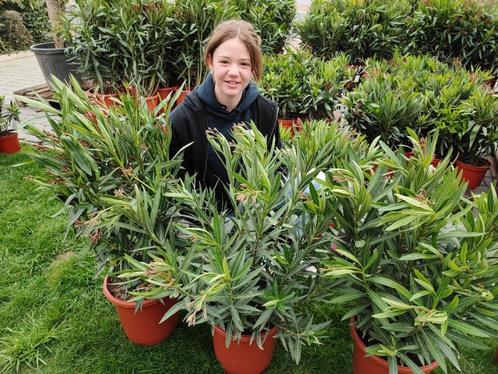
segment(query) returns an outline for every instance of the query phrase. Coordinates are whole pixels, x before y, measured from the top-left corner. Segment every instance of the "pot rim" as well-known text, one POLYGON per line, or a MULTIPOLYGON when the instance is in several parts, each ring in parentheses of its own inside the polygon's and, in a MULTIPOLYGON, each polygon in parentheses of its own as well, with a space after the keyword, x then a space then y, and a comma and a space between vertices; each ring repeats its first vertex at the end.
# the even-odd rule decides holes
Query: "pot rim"
MULTIPOLYGON (((355 326, 355 317, 350 318, 350 328, 351 334, 353 338, 354 344, 358 346, 362 351, 366 353, 366 346, 363 341, 360 337, 355 326)), ((388 370, 389 367, 388 361, 378 356, 374 355, 367 356, 367 357, 388 370)), ((438 361, 434 361, 430 364, 419 368, 422 370, 433 370, 439 366, 437 362, 438 361)), ((398 373, 400 369, 410 369, 405 366, 396 365, 398 366, 398 373)))
MULTIPOLYGON (((109 277, 110 276, 106 275, 103 282, 103 292, 106 298, 114 305, 118 306, 122 308, 131 309, 135 309, 137 302, 133 301, 125 301, 118 298, 111 294, 110 290, 108 289, 109 277)), ((156 304, 161 301, 157 299, 145 299, 142 305, 142 307, 150 306, 156 304)))
MULTIPOLYGON (((278 329, 275 325, 273 328, 271 328, 266 336, 265 341, 270 338, 274 338, 278 331, 278 329)), ((226 333, 224 329, 223 329, 218 325, 213 325, 214 328, 213 335, 215 330, 218 334, 220 334, 224 338, 226 337, 226 333)), ((246 334, 242 334, 240 341, 240 342, 249 343, 251 336, 252 335, 246 334)))
POLYGON ((12 138, 17 138, 18 136, 18 134, 16 130, 7 130, 7 132, 3 134, 0 134, 0 139, 7 140, 11 139, 12 138))
POLYGON ((466 163, 462 161, 458 160, 456 160, 455 163, 457 166, 471 170, 476 171, 482 171, 486 170, 486 171, 490 168, 490 164, 488 163, 487 165, 479 166, 474 165, 466 163))
POLYGON ((36 54, 38 53, 41 54, 64 54, 65 50, 65 48, 55 48, 55 44, 56 43, 48 41, 50 42, 44 42, 35 44, 30 47, 30 50, 36 54))

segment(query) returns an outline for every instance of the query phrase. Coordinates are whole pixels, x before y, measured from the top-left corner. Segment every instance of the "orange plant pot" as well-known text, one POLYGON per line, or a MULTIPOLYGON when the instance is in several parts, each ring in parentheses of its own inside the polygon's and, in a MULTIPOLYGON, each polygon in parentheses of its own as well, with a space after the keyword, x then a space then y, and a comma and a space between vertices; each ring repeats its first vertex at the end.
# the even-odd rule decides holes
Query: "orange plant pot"
POLYGON ((157 90, 157 94, 159 97, 160 101, 161 101, 167 98, 170 94, 173 95, 173 93, 179 88, 177 86, 173 87, 160 88, 157 90))
POLYGON ((275 341, 274 337, 278 331, 276 327, 272 328, 269 332, 263 344, 263 350, 258 347, 255 340, 250 345, 250 335, 243 335, 240 342, 232 341, 227 349, 225 345, 226 332, 218 326, 214 326, 213 344, 216 357, 222 366, 225 372, 229 374, 258 374, 263 372, 269 365, 271 361, 275 347, 275 341))
POLYGON ((160 99, 158 95, 156 93, 156 95, 148 97, 145 98, 146 105, 150 112, 154 111, 155 108, 159 105, 160 101, 160 99))
POLYGON ((484 178, 485 174, 486 174, 490 167, 489 165, 483 166, 476 166, 462 162, 458 160, 455 163, 456 167, 461 171, 461 176, 463 180, 468 182, 468 188, 473 189, 479 186, 484 178))
POLYGON ((105 94, 103 95, 99 94, 95 94, 95 102, 101 106, 105 108, 110 108, 119 105, 119 94, 105 94))
MULTIPOLYGON (((350 322, 350 330, 354 342, 353 365, 353 374, 389 374, 389 368, 388 361, 376 356, 367 356, 366 347, 362 340, 358 334, 353 319, 350 322)), ((438 367, 438 365, 435 361, 429 365, 420 368, 424 374, 428 374, 438 367)), ((398 366, 398 374, 413 374, 412 370, 406 367, 398 366)))
POLYGON ((176 327, 180 317, 178 313, 168 319, 162 323, 159 323, 164 314, 176 303, 176 299, 164 298, 162 303, 158 300, 145 300, 140 311, 135 312, 136 302, 130 302, 121 300, 112 295, 108 288, 108 276, 104 278, 103 291, 106 298, 114 305, 117 312, 123 329, 126 335, 133 343, 146 346, 155 345, 166 339, 176 327))
POLYGON ((291 135, 294 136, 296 129, 299 133, 302 129, 302 122, 300 118, 297 118, 293 119, 278 119, 279 126, 285 129, 290 129, 291 135))
POLYGON ((178 105, 182 103, 185 99, 187 95, 192 91, 188 90, 182 90, 178 98, 177 97, 176 105, 178 105))
MULTIPOLYGON (((441 160, 437 158, 433 157, 431 164, 435 167, 436 167, 440 164, 441 160)), ((406 151, 408 152, 405 152, 405 156, 409 158, 410 158, 414 157, 414 153, 410 151, 406 151)))
POLYGON ((21 150, 17 132, 9 132, 5 135, 0 136, 0 153, 14 154, 20 151, 21 150))

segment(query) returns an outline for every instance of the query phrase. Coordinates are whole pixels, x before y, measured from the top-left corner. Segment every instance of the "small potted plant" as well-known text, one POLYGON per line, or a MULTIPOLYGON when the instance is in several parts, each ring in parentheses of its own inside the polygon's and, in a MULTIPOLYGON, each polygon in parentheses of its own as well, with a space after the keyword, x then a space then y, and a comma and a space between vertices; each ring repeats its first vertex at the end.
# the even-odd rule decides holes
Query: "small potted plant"
POLYGON ((348 309, 343 318, 350 321, 355 348, 353 362, 353 373, 427 373, 438 366, 446 373, 448 361, 459 370, 458 355, 461 346, 486 347, 479 341, 484 338, 495 336, 498 329, 496 310, 496 276, 498 269, 496 258, 498 203, 495 187, 491 186, 488 193, 475 196, 470 200, 465 197, 465 186, 459 183, 456 171, 449 168, 449 155, 435 169, 431 163, 438 135, 420 143, 414 132, 409 131, 416 157, 405 158, 400 150, 396 155, 385 144, 381 144, 385 154, 380 160, 380 165, 374 174, 367 173, 353 165, 346 164, 343 168, 330 170, 323 187, 333 198, 329 200, 335 226, 332 237, 334 249, 322 270, 325 276, 335 280, 333 303, 349 302, 348 309))
POLYGON ((7 105, 5 101, 6 100, 4 96, 0 96, 0 153, 8 153, 12 154, 20 151, 20 146, 17 132, 15 130, 15 126, 19 121, 19 109, 14 100, 7 105))
POLYGON ((460 106, 462 117, 465 122, 465 126, 460 131, 455 134, 454 146, 458 154, 458 159, 455 164, 462 172, 462 178, 468 182, 469 189, 474 189, 480 185, 486 173, 490 168, 490 164, 487 159, 494 156, 498 149, 498 98, 485 90, 474 91, 473 95, 463 102, 460 106))
POLYGON ((40 139, 44 147, 30 150, 29 155, 48 171, 37 179, 41 185, 54 191, 60 199, 64 201, 68 212, 69 225, 75 228, 78 234, 88 237, 96 254, 99 274, 104 271, 109 275, 104 280, 104 294, 115 304, 122 321, 126 335, 137 344, 149 345, 158 343, 170 334, 176 323, 173 318, 168 324, 158 325, 162 316, 175 301, 167 299, 130 301, 133 296, 129 292, 143 286, 139 283, 128 282, 123 284, 115 275, 127 267, 126 255, 147 262, 152 241, 151 236, 144 228, 175 220, 178 215, 175 202, 171 199, 161 201, 161 205, 154 204, 152 212, 145 197, 159 195, 176 181, 181 160, 170 158, 168 149, 172 137, 167 116, 175 98, 163 103, 164 113, 159 115, 160 106, 155 113, 150 113, 147 107, 131 95, 121 95, 123 105, 106 109, 94 104, 73 78, 71 88, 54 78, 55 97, 61 101, 61 110, 55 109, 45 102, 36 101, 21 97, 17 98, 33 107, 44 111, 51 126, 51 132, 42 131, 32 126, 28 126, 29 132, 40 139), (147 226, 137 226, 137 216, 146 220, 147 226), (139 320, 140 325, 126 325, 131 320, 139 320))

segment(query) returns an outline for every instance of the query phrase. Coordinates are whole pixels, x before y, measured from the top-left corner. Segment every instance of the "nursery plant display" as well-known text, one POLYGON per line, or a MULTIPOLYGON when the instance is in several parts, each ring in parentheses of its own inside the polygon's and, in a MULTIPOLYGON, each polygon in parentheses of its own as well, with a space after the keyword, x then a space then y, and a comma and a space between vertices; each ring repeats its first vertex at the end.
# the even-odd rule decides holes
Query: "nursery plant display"
MULTIPOLYGON (((368 60, 369 79, 361 83, 357 89, 346 95, 344 103, 347 108, 345 118, 353 128, 366 134, 368 139, 373 139, 377 136, 394 148, 407 143, 406 127, 413 127, 419 135, 425 136, 429 132, 437 127, 441 133, 436 153, 440 156, 444 156, 452 149, 460 161, 477 165, 484 165, 487 157, 495 154, 498 149, 498 128, 495 114, 498 110, 498 99, 485 83, 492 77, 488 72, 482 71, 468 72, 461 67, 446 65, 429 56, 404 56, 397 54, 388 62, 368 60)), ((470 188, 477 186, 471 182, 470 188)))
POLYGON ((17 132, 16 131, 16 124, 19 123, 19 109, 14 100, 7 104, 5 96, 0 96, 0 153, 16 153, 20 151, 20 146, 17 132))
POLYGON ((279 107, 279 117, 283 119, 295 120, 299 118, 322 119, 330 119, 334 117, 333 113, 340 98, 355 75, 355 69, 348 65, 348 58, 344 55, 339 55, 330 60, 316 58, 310 52, 289 50, 284 54, 265 57, 263 74, 260 84, 262 94, 277 103, 279 107))
POLYGON ((75 9, 64 19, 64 36, 68 43, 69 54, 76 56, 81 62, 80 70, 84 77, 91 79, 96 83, 100 94, 122 93, 126 84, 134 88, 136 93, 157 101, 155 94, 159 87, 168 87, 173 79, 170 56, 174 54, 171 46, 172 8, 167 1, 155 2, 156 6, 147 6, 147 1, 134 1, 122 0, 113 2, 94 0, 77 0, 75 9))
POLYGON ((122 91, 125 84, 131 84, 143 96, 153 97, 158 88, 166 88, 175 87, 185 82, 185 90, 191 90, 203 80, 206 72, 203 60, 203 45, 215 26, 223 20, 235 18, 245 18, 254 22, 263 39, 263 48, 268 51, 280 51, 289 32, 292 19, 295 14, 295 2, 287 1, 262 2, 249 5, 235 0, 228 2, 213 0, 172 2, 167 0, 150 1, 146 0, 117 0, 113 1, 93 0, 77 0, 75 9, 63 20, 63 35, 68 45, 68 53, 78 58, 81 63, 80 70, 85 77, 94 80, 100 93, 112 93, 122 91))
POLYGON ((458 352, 462 346, 488 348, 481 343, 483 338, 495 337, 498 327, 496 311, 497 239, 498 206, 496 188, 492 185, 488 192, 466 199, 465 187, 458 182, 455 170, 448 169, 448 156, 435 169, 431 164, 438 135, 420 141, 413 131, 408 131, 416 157, 406 158, 400 150, 396 155, 382 142, 382 147, 385 152, 375 173, 365 172, 353 164, 330 170, 323 188, 333 196, 328 207, 332 211, 335 224, 333 232, 335 248, 323 269, 324 275, 337 281, 336 296, 331 303, 351 302, 343 320, 351 319, 352 331, 359 345, 355 347, 353 369, 354 373, 373 372, 372 365, 384 367, 379 373, 395 373, 408 368, 414 373, 429 372, 437 364, 446 373, 449 363, 459 369, 458 352), (362 362, 364 354, 359 351, 362 345, 366 346, 366 354, 379 357, 365 357, 376 364, 362 362))
POLYGON ((296 27, 303 44, 310 47, 314 54, 321 57, 331 58, 338 53, 345 53, 352 64, 360 62, 368 57, 388 58, 392 56, 395 47, 403 43, 404 24, 412 9, 410 1, 390 1, 368 0, 359 1, 339 0, 313 0, 308 14, 302 22, 298 23, 296 27))
POLYGON ((405 48, 407 52, 415 54, 430 54, 445 62, 460 61, 462 65, 470 70, 478 67, 498 73, 497 57, 498 33, 498 15, 495 4, 481 1, 443 0, 418 1, 414 15, 407 21, 407 39, 408 43, 405 48))

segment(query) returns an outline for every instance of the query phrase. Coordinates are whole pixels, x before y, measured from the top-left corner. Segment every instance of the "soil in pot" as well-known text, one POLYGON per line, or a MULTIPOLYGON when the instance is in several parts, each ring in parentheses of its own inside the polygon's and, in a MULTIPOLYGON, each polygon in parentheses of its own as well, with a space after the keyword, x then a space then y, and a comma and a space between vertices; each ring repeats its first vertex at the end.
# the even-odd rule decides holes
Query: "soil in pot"
POLYGON ((216 357, 222 366, 225 372, 229 374, 255 374, 262 373, 269 365, 271 361, 275 347, 275 341, 274 337, 278 331, 276 327, 272 328, 269 332, 262 345, 263 349, 258 348, 255 339, 250 345, 250 335, 243 335, 239 343, 234 339, 230 344, 228 348, 225 345, 225 339, 226 335, 224 330, 217 326, 214 326, 213 345, 216 357))
MULTIPOLYGON (((363 341, 358 334, 353 319, 350 322, 350 331, 354 341, 353 364, 353 374, 389 374, 389 368, 388 361, 378 356, 368 356, 366 352, 366 347, 363 341)), ((439 366, 436 361, 429 365, 421 367, 422 372, 426 374, 430 373, 439 366)), ((398 374, 413 374, 412 370, 406 367, 398 366, 398 374)))
POLYGON ((14 154, 20 151, 21 150, 17 132, 10 131, 5 134, 0 136, 0 153, 3 153, 14 154))
POLYGON ((110 282, 107 276, 104 278, 103 291, 106 298, 114 305, 117 312, 123 329, 127 337, 136 344, 148 346, 157 344, 167 338, 175 328, 181 316, 177 313, 162 323, 159 323, 164 314, 176 303, 176 300, 167 298, 160 300, 145 300, 140 311, 135 312, 136 302, 124 301, 116 297, 110 292, 109 287, 110 282))
POLYGON ((458 160, 455 163, 456 167, 461 170, 461 174, 462 180, 468 182, 468 188, 473 189, 477 188, 481 183, 490 167, 489 164, 482 166, 476 166, 462 162, 458 160))

